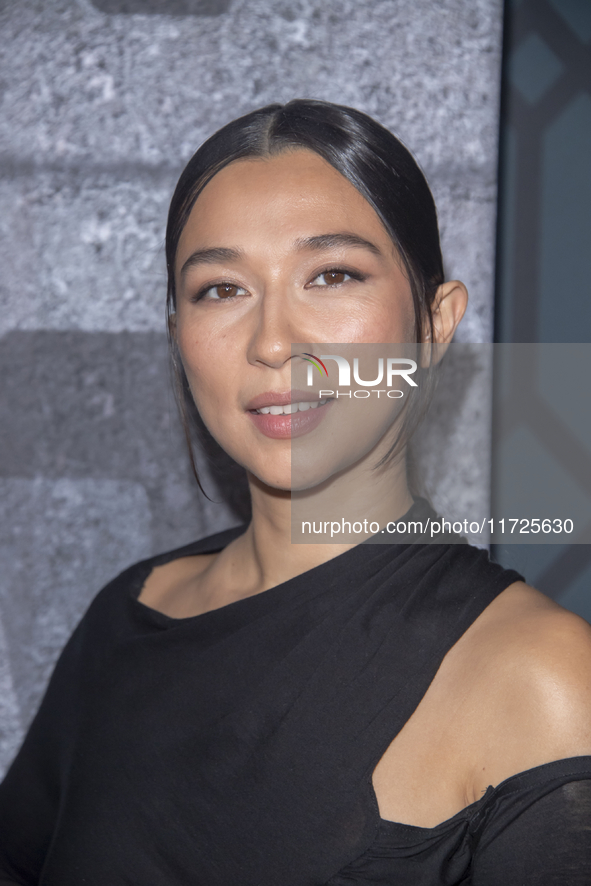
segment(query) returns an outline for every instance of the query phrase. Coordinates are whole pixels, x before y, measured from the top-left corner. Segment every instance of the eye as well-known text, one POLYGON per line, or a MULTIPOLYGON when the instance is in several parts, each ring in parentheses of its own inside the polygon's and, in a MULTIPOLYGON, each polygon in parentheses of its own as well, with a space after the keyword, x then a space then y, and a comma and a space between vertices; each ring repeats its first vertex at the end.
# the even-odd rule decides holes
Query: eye
POLYGON ((352 279, 352 275, 341 269, 334 268, 323 272, 311 281, 309 285, 312 286, 325 286, 338 285, 352 279))
POLYGON ((312 288, 316 287, 323 288, 342 285, 340 284, 348 283, 353 280, 361 282, 367 280, 367 274, 351 269, 347 269, 340 267, 333 267, 323 271, 310 281, 305 288, 312 288))
POLYGON ((209 300, 222 300, 231 299, 237 296, 249 294, 245 289, 229 282, 224 282, 206 286, 198 293, 194 300, 208 299, 209 300))

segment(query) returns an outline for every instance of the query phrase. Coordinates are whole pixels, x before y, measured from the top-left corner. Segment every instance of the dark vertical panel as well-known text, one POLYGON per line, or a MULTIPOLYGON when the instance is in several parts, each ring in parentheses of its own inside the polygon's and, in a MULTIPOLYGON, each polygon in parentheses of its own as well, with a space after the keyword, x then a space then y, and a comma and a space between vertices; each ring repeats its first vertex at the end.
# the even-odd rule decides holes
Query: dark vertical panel
MULTIPOLYGON (((585 0, 506 0, 505 11, 501 117, 495 337, 499 342, 590 342, 591 331, 591 3, 585 0)), ((510 545, 496 548, 493 554, 502 562, 522 570, 529 582, 591 620, 591 546, 530 546, 510 545)))

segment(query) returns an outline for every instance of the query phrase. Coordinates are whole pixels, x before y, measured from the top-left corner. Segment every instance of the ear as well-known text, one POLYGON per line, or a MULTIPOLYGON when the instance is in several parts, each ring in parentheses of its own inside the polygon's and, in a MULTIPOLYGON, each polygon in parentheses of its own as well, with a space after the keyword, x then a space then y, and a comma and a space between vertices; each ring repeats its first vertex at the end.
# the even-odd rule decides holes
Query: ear
MULTIPOLYGON (((456 280, 452 280, 439 285, 434 299, 432 312, 433 324, 433 343, 443 345, 449 344, 466 310, 468 299, 468 293, 464 284, 456 280)), ((430 330, 426 330, 425 341, 430 341, 431 337, 430 330)))

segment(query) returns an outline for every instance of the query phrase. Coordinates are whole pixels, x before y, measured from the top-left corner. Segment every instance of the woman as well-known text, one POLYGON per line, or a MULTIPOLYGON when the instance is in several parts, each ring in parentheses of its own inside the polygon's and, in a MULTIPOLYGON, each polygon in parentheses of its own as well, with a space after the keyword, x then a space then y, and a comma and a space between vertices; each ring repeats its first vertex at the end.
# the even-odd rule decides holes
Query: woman
POLYGON ((251 524, 135 565, 100 592, 63 652, 39 713, 0 791, 0 866, 7 884, 187 884, 265 886, 324 884, 588 883, 591 876, 591 643, 589 626, 490 561, 485 553, 463 544, 291 544, 290 487, 311 504, 328 488, 346 503, 361 489, 382 517, 427 517, 433 512, 409 493, 403 454, 413 423, 413 405, 372 418, 355 435, 338 433, 339 400, 295 391, 293 381, 317 343, 429 343, 447 346, 464 312, 467 294, 461 282, 444 282, 434 203, 422 174, 404 147, 378 124, 357 111, 321 102, 298 101, 261 109, 226 126, 201 147, 185 169, 172 200, 167 235, 170 331, 181 377, 210 433, 247 470, 252 498, 251 524), (323 450, 292 483, 292 436, 304 453, 323 450))

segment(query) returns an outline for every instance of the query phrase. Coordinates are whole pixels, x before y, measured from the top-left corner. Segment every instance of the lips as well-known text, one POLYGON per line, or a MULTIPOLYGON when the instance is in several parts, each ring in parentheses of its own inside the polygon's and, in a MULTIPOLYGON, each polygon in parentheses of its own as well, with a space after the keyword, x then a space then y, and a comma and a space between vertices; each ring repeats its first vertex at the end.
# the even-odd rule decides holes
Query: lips
POLYGON ((282 392, 265 392, 252 399, 247 406, 248 415, 259 431, 269 438, 280 439, 293 438, 305 435, 318 426, 326 416, 332 401, 325 398, 321 400, 315 391, 290 390, 282 392))

